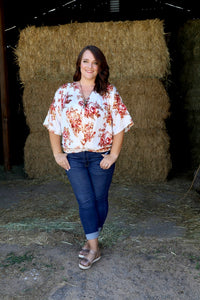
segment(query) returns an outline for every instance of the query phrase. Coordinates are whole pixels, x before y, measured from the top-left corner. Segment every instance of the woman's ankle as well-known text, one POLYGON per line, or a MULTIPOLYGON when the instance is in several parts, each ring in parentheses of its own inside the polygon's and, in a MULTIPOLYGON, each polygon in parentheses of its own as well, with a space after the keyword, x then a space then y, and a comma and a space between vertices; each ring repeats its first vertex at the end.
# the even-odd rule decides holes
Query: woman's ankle
POLYGON ((94 239, 92 240, 88 240, 88 243, 89 249, 95 251, 95 252, 99 251, 98 239, 94 239))

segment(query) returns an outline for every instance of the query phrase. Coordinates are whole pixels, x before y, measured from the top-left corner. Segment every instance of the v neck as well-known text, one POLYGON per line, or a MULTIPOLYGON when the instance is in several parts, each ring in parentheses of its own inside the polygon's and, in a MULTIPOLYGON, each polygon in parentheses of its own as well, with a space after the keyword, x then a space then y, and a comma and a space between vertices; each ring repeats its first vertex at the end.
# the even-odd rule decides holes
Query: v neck
POLYGON ((88 102, 88 100, 89 100, 91 95, 94 91, 94 87, 87 97, 84 96, 82 85, 81 85, 79 81, 78 84, 79 92, 84 101, 84 102, 88 102))

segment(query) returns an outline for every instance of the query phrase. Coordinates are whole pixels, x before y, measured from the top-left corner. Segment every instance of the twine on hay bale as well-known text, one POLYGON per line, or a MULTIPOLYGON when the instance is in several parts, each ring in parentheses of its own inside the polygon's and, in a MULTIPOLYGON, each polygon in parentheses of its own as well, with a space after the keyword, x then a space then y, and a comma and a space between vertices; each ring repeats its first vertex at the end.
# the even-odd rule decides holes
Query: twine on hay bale
POLYGON ((81 49, 88 44, 93 44, 99 47, 106 55, 112 76, 117 77, 141 77, 148 76, 162 78, 169 72, 169 55, 164 36, 163 21, 157 19, 153 20, 116 22, 88 23, 75 23, 52 27, 28 27, 21 31, 18 46, 16 50, 16 55, 20 69, 20 76, 23 83, 32 79, 62 79, 68 76, 73 76, 76 59, 81 49))

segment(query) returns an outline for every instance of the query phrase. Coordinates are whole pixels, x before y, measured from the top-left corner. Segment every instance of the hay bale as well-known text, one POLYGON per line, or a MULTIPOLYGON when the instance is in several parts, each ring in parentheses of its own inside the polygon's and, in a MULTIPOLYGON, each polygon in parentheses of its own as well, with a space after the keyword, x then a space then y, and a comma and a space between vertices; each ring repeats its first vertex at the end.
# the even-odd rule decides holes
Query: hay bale
POLYGON ((169 115, 169 109, 170 107, 169 98, 163 85, 158 78, 141 78, 139 79, 133 79, 113 80, 113 82, 116 86, 134 121, 134 128, 146 129, 151 128, 159 128, 166 129, 165 120, 169 115))
POLYGON ((131 130, 125 138, 125 142, 117 166, 116 176, 131 181, 164 181, 171 167, 169 151, 169 139, 165 129, 165 120, 169 115, 169 100, 165 90, 159 79, 167 75, 169 71, 169 55, 164 36, 162 20, 153 20, 118 22, 88 23, 76 23, 53 27, 29 27, 21 31, 16 54, 20 69, 20 77, 25 86, 23 100, 25 113, 31 133, 26 141, 25 150, 25 170, 29 177, 40 178, 49 175, 60 176, 64 171, 55 163, 51 150, 47 131, 42 125, 55 92, 59 86, 66 82, 70 82, 74 73, 76 58, 82 48, 88 44, 95 44, 105 53, 110 69, 111 76, 110 81, 117 87, 135 122, 135 129, 131 130))
MULTIPOLYGON (((169 99, 164 87, 160 80, 155 78, 153 79, 147 78, 140 79, 126 80, 114 80, 113 82, 116 86, 123 100, 127 106, 129 111, 133 117, 136 128, 165 128, 165 120, 169 115, 169 99)), ((42 124, 47 113, 50 104, 53 99, 56 89, 65 82, 57 81, 46 81, 34 80, 26 83, 24 90, 23 101, 26 120, 31 132, 36 132, 42 130, 42 124)))
MULTIPOLYGON (((169 150, 169 138, 165 130, 159 129, 136 129, 126 134, 122 150, 116 165, 116 169, 114 179, 121 182, 127 182, 132 183, 137 181, 140 182, 160 182, 166 180, 168 173, 171 168, 171 164, 169 150)), ((48 176, 65 176, 64 170, 57 165, 54 160, 50 146, 47 131, 46 133, 45 128, 43 132, 35 132, 30 134, 27 139, 24 151, 25 159, 25 171, 30 178, 40 178, 48 176)))
POLYGON ((186 118, 188 129, 188 138, 190 150, 190 155, 191 167, 194 168, 199 165, 200 157, 200 134, 199 136, 200 128, 200 20, 189 20, 183 25, 179 32, 178 39, 178 43, 180 56, 180 83, 181 91, 183 96, 183 100, 186 118))
POLYGON ((200 59, 200 22, 199 18, 194 20, 189 20, 180 28, 178 36, 178 43, 180 51, 182 57, 184 62, 192 61, 200 59))
POLYGON ((191 89, 188 90, 186 95, 184 99, 184 107, 189 113, 190 111, 192 115, 193 114, 196 112, 200 113, 200 89, 198 86, 197 88, 191 89))
POLYGON ((197 140, 199 142, 199 146, 198 150, 200 153, 200 111, 196 112, 190 111, 186 114, 186 123, 188 128, 189 138, 190 142, 196 144, 197 140))
MULTIPOLYGON (((128 133, 125 137, 125 141, 119 161, 117 164, 116 178, 128 181, 161 181, 165 180, 171 167, 169 152, 169 139, 165 131, 165 119, 169 114, 169 100, 165 90, 161 82, 157 79, 145 78, 147 79, 121 80, 123 81, 115 80, 116 85, 135 122, 135 128, 128 133)), ((28 124, 29 124, 31 133, 26 141, 25 150, 25 172, 32 178, 40 178, 48 174, 58 176, 61 171, 54 161, 51 151, 47 132, 42 125, 48 109, 54 95, 55 91, 61 83, 59 82, 33 80, 25 84, 24 97, 24 105, 28 124)))
POLYGON ((171 163, 169 151, 169 138, 165 130, 159 129, 136 129, 127 133, 126 135, 121 153, 116 165, 115 179, 131 183, 136 181, 141 182, 160 182, 166 180, 168 174, 171 168, 171 163))
POLYGON ((196 168, 197 164, 198 166, 200 162, 200 112, 197 112, 189 111, 186 119, 188 128, 188 139, 190 147, 190 152, 191 158, 190 156, 191 166, 192 168, 196 168))
POLYGON ((54 95, 56 91, 64 82, 59 81, 61 80, 49 81, 46 80, 42 81, 41 81, 37 79, 35 80, 27 81, 24 86, 23 101, 24 112, 26 117, 26 122, 30 129, 30 132, 35 132, 42 131, 43 129, 43 123, 48 111, 50 104, 53 100, 54 95))
POLYGON ((16 55, 20 68, 20 79, 24 82, 34 79, 59 79, 64 80, 65 76, 72 77, 74 73, 74 68, 77 56, 82 48, 88 44, 93 44, 99 47, 103 51, 107 58, 113 78, 136 77, 153 77, 162 78, 169 72, 169 55, 164 36, 163 21, 156 19, 153 20, 117 22, 87 23, 75 23, 52 27, 28 27, 21 31, 18 46, 16 50, 16 55))
MULTIPOLYGON (((180 29, 178 34, 177 45, 179 54, 180 64, 180 80, 182 92, 184 96, 188 93, 188 90, 194 89, 198 89, 200 80, 200 20, 196 19, 197 20, 190 20, 185 23, 180 29)), ((186 97, 188 98, 188 94, 186 97)))
POLYGON ((180 70, 180 84, 183 96, 184 95, 186 95, 188 91, 189 90, 193 89, 197 89, 199 88, 200 76, 200 59, 196 61, 188 61, 184 64, 182 66, 180 70))
POLYGON ((52 154, 48 135, 45 129, 45 128, 40 132, 36 132, 29 134, 28 138, 27 138, 24 150, 25 171, 27 175, 31 178, 39 178, 46 177, 54 175, 57 176, 61 176, 64 172, 64 170, 57 165, 52 154))

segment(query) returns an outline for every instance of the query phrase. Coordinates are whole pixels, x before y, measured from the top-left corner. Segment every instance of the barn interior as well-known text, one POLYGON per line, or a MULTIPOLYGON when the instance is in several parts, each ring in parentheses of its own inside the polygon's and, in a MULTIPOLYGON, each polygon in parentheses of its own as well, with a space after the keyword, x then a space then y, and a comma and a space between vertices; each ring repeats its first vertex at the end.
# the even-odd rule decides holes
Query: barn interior
MULTIPOLYGON (((198 167, 199 161, 198 147, 200 146, 198 140, 198 133, 199 129, 198 116, 200 96, 200 90, 195 85, 195 108, 190 109, 187 105, 188 92, 185 88, 185 80, 182 79, 182 66, 187 57, 183 55, 183 48, 190 44, 185 43, 183 36, 188 29, 193 27, 194 31, 190 36, 197 36, 199 27, 190 24, 194 21, 197 25, 200 14, 196 1, 172 0, 167 1, 161 0, 144 0, 131 2, 127 0, 104 0, 100 1, 96 0, 67 0, 51 1, 29 2, 9 0, 1 0, 1 10, 4 21, 2 30, 4 37, 4 47, 6 55, 6 60, 8 84, 8 97, 9 101, 8 110, 8 116, 9 132, 5 132, 2 104, 4 100, 1 95, 0 150, 0 164, 5 171, 9 171, 15 166, 20 166, 23 170, 24 160, 24 148, 26 140, 29 134, 29 130, 24 113, 23 102, 23 87, 20 80, 19 73, 19 68, 16 62, 15 49, 17 48, 20 32, 25 28, 33 25, 37 27, 61 25, 77 22, 81 23, 86 22, 129 21, 152 19, 157 19, 164 20, 164 24, 165 36, 170 55, 170 65, 171 71, 164 83, 167 92, 170 100, 170 115, 166 121, 166 126, 170 139, 170 152, 172 164, 172 168, 168 176, 177 176, 177 174, 189 174, 190 177, 198 167), (3 137, 8 134, 9 136, 9 143, 6 147, 9 148, 9 154, 5 152, 5 142, 3 137), (7 164, 4 163, 7 158, 7 164)), ((193 81, 197 81, 198 77, 198 63, 194 62, 196 69, 193 70, 193 81)), ((185 76, 190 76, 190 72, 186 72, 185 76)), ((188 48, 187 52, 194 51, 188 48)))

